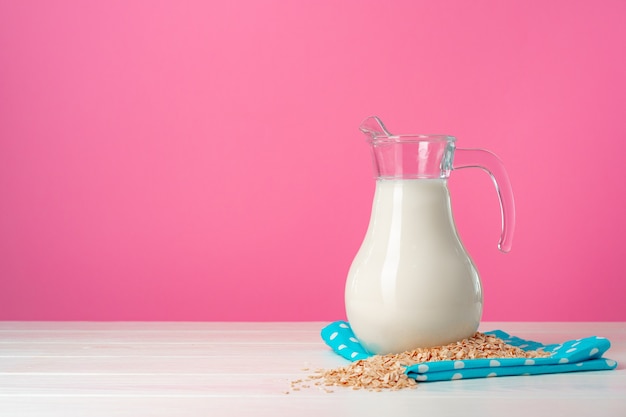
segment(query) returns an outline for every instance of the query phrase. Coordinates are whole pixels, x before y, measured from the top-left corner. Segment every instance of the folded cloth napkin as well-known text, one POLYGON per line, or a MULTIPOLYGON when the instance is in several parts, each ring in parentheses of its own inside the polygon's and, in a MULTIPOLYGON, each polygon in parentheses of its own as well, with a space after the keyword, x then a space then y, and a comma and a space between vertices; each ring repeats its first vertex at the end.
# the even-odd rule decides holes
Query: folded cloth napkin
MULTIPOLYGON (((406 367, 406 372, 408 376, 418 381, 435 381, 463 379, 500 376, 529 375, 583 371, 602 370, 611 370, 617 367, 616 361, 601 357, 610 348, 610 342, 606 338, 594 336, 564 342, 560 344, 544 345, 538 342, 518 338, 500 330, 495 330, 484 333, 500 338, 506 343, 524 350, 536 350, 540 348, 547 352, 551 353, 551 357, 527 359, 523 358, 475 359, 425 362, 406 367)), ((351 361, 365 359, 373 355, 367 352, 360 344, 348 323, 344 321, 336 321, 321 329, 322 340, 338 354, 351 361)))

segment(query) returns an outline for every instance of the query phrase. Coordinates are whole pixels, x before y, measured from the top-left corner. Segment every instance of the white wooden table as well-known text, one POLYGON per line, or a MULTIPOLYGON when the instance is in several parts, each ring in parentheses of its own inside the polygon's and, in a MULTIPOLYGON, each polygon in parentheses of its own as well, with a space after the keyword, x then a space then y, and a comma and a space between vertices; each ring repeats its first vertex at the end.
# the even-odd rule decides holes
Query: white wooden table
POLYGON ((519 416, 556 414, 566 416, 626 416, 626 323, 483 323, 481 330, 501 329, 521 337, 547 343, 555 343, 592 335, 609 337, 613 345, 605 356, 618 361, 618 370, 422 383, 417 389, 392 392, 371 392, 337 388, 331 394, 314 387, 288 393, 291 381, 310 375, 302 369, 331 368, 347 364, 323 344, 319 336, 323 323, 187 323, 0 322, 0 416, 12 417, 31 416, 249 416, 291 415, 298 416, 348 415, 371 416, 420 416, 443 415, 466 416, 519 416))

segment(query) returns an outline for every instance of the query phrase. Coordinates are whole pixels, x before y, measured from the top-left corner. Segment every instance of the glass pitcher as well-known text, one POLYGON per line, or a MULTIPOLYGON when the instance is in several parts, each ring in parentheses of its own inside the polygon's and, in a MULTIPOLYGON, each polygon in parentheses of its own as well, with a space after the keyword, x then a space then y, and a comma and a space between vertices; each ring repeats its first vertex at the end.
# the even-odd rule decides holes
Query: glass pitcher
POLYGON ((515 218, 513 197, 508 176, 501 161, 491 152, 480 149, 455 149, 456 138, 445 135, 392 135, 378 117, 370 117, 361 124, 360 130, 367 135, 372 153, 376 178, 376 185, 370 221, 364 240, 350 267, 345 288, 345 302, 347 317, 355 334, 365 349, 374 354, 397 353, 417 348, 443 345, 471 337, 477 330, 481 319, 483 304, 482 290, 478 271, 459 238, 452 215, 447 180, 452 170, 469 167, 481 168, 491 175, 499 196, 502 219, 502 232, 498 246, 501 251, 508 252, 511 247, 515 218))

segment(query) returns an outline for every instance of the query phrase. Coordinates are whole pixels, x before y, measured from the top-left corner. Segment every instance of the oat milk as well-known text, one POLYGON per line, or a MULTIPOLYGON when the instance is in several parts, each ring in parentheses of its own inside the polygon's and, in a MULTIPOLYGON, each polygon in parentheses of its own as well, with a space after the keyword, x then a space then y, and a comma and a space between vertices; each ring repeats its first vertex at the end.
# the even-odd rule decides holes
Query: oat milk
POLYGON ((369 226, 363 242, 350 268, 346 284, 345 299, 347 317, 359 341, 372 353, 396 353, 416 348, 443 345, 472 336, 478 327, 482 312, 482 290, 477 270, 459 240, 451 213, 448 187, 445 179, 378 179, 369 226))

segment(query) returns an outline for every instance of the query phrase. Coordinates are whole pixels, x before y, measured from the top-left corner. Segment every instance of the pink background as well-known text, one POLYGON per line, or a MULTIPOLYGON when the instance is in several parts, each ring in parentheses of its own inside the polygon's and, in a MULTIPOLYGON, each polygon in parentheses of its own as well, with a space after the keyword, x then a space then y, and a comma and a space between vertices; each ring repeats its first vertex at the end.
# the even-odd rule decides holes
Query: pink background
POLYGON ((249 1, 0 1, 0 320, 330 320, 344 318, 343 291, 347 270, 367 227, 374 187, 369 152, 357 125, 368 115, 377 114, 397 133, 445 133, 457 136, 460 147, 484 147, 497 153, 507 166, 516 197, 519 222, 511 254, 497 252, 500 221, 496 194, 488 176, 479 171, 458 170, 450 181, 459 233, 481 272, 485 294, 484 320, 626 320, 625 238, 626 234, 624 164, 626 141, 626 2, 622 0, 556 1, 249 1))

